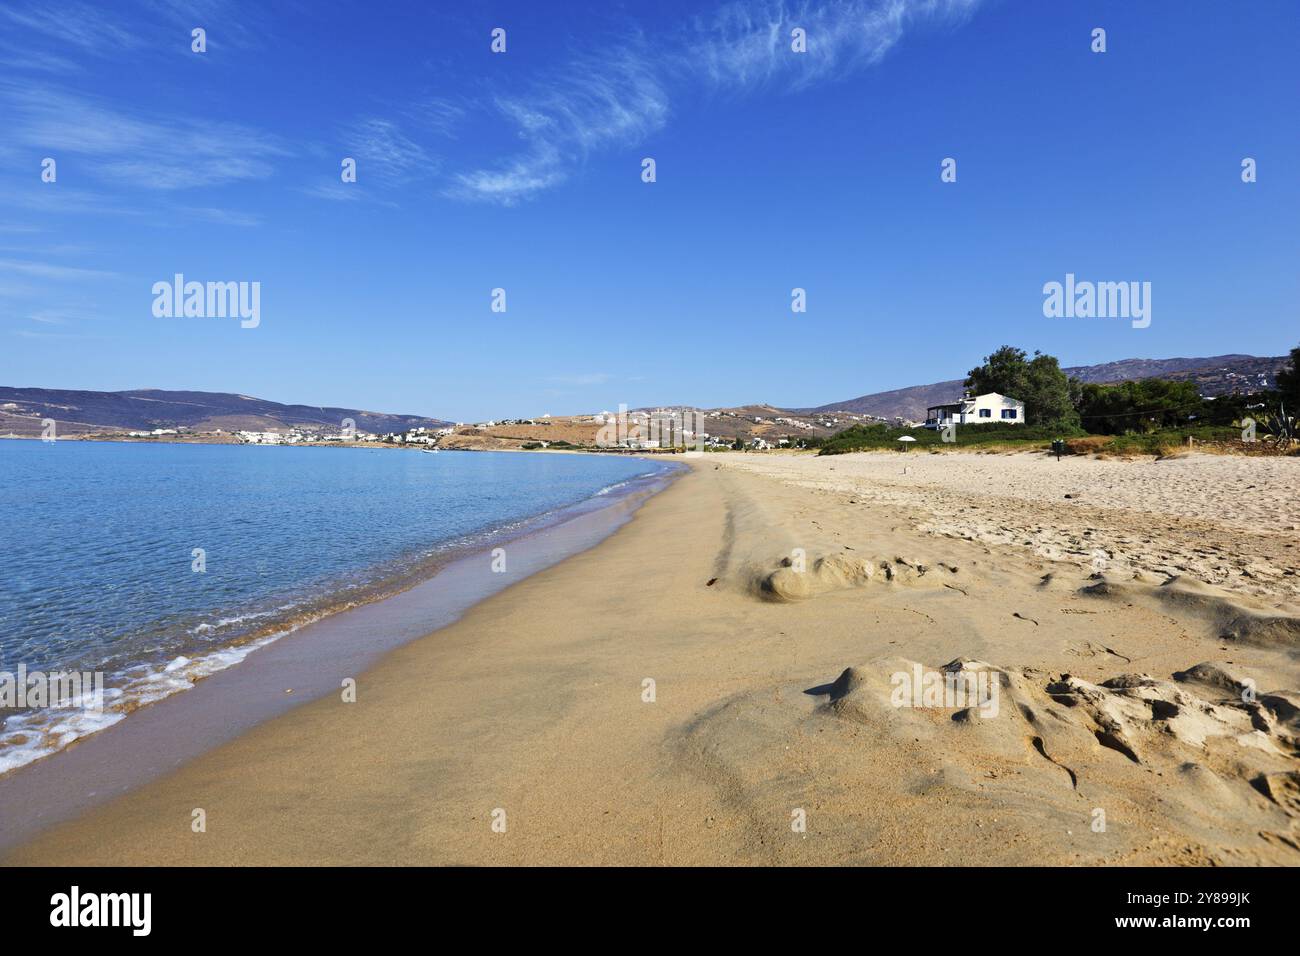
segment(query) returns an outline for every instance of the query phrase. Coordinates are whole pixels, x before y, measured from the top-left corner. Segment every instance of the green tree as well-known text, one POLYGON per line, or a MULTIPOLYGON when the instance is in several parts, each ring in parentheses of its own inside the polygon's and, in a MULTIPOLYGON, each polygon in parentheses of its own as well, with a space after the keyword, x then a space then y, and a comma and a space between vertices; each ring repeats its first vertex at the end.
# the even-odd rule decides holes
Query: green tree
POLYGON ((1090 432, 1106 434, 1142 433, 1185 424, 1194 419, 1199 420, 1208 412, 1194 382, 1151 378, 1112 384, 1084 384, 1078 408, 1085 427, 1090 432))
POLYGON ((1079 416, 1071 397, 1071 384, 1056 358, 1036 351, 1032 359, 1028 359, 1025 351, 1011 346, 1004 346, 985 358, 985 364, 970 371, 964 385, 975 395, 994 392, 1025 402, 1026 425, 1076 428, 1079 424, 1079 416))
POLYGON ((1300 346, 1290 351, 1290 367, 1279 371, 1276 377, 1276 386, 1286 407, 1287 415, 1294 415, 1300 412, 1300 346))
POLYGON ((970 370, 964 384, 966 388, 977 394, 995 392, 1026 401, 1027 369, 1026 352, 1008 345, 1003 347, 987 356, 983 365, 970 370))

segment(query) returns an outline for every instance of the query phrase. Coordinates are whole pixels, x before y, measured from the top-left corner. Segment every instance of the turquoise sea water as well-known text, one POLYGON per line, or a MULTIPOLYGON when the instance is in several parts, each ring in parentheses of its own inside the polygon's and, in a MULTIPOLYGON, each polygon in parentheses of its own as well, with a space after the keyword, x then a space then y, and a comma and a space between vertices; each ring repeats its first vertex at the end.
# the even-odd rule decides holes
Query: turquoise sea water
POLYGON ((131 708, 188 687, 195 679, 236 662, 256 646, 317 615, 376 595, 427 572, 441 557, 467 546, 486 544, 569 509, 593 506, 606 494, 662 474, 670 465, 627 457, 513 453, 424 453, 411 450, 78 442, 0 441, 0 669, 102 671, 107 689, 103 713, 0 710, 0 773, 119 719, 131 708))

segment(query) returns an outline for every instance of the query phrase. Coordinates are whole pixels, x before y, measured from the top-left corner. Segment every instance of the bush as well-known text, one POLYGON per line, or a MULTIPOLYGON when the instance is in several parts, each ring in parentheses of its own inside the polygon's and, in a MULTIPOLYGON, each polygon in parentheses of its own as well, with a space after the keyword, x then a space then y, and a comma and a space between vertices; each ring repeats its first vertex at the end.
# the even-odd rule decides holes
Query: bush
POLYGON ((854 425, 825 440, 819 454, 824 455, 840 454, 863 450, 900 449, 907 444, 934 449, 1005 445, 1030 447, 1049 446, 1053 440, 1081 436, 1085 433, 1077 427, 1035 426, 997 422, 985 424, 957 425, 955 434, 956 442, 948 443, 943 441, 941 431, 920 428, 912 429, 879 425, 854 425), (915 438, 915 443, 905 443, 897 440, 905 435, 915 438))

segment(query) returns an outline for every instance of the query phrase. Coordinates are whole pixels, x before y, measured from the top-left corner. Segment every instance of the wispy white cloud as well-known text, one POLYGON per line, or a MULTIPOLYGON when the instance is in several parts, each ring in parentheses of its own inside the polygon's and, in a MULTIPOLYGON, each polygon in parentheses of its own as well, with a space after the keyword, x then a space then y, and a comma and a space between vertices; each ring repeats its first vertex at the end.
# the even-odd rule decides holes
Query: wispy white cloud
POLYGON ((84 69, 76 57, 108 57, 122 54, 139 55, 140 39, 122 27, 106 11, 81 3, 50 4, 33 0, 13 0, 0 9, 0 65, 9 71, 48 74, 74 74, 84 69))
MULTIPOLYGON (((120 60, 125 53, 134 59, 150 55, 191 55, 191 30, 203 27, 210 51, 261 47, 268 32, 267 13, 258 4, 242 3, 237 0, 117 0, 113 3, 87 3, 80 0, 6 0, 0 10, 0 63, 13 69, 40 72, 72 73, 82 70, 82 64, 71 55, 120 60)), ((291 0, 283 0, 278 5, 282 12, 291 0)))
POLYGON ((792 90, 842 80, 881 60, 915 23, 958 23, 977 7, 981 0, 849 0, 791 5, 781 0, 731 2, 695 19, 672 36, 650 43, 641 33, 608 46, 605 52, 582 53, 559 69, 539 76, 528 90, 495 98, 494 107, 524 145, 519 152, 500 163, 454 173, 448 195, 511 205, 566 180, 595 150, 634 147, 666 126, 676 103, 710 93, 745 96, 765 87, 792 90), (807 53, 796 54, 791 51, 791 31, 798 26, 807 32, 807 53))
POLYGON ((383 190, 407 186, 421 180, 432 180, 443 167, 443 158, 417 140, 431 135, 448 139, 455 139, 455 130, 466 114, 466 106, 439 97, 431 97, 414 102, 391 117, 371 116, 354 121, 339 132, 337 146, 340 155, 353 158, 357 163, 357 182, 345 184, 339 179, 309 185, 299 191, 316 198, 334 201, 356 202, 362 199, 392 204, 381 197, 383 190))
POLYGON ((73 339, 85 338, 89 337, 78 333, 68 333, 37 331, 29 329, 17 329, 12 331, 14 335, 25 338, 41 340, 52 339, 73 339))
MULTIPOLYGON (((269 30, 266 15, 268 5, 237 0, 136 0, 142 7, 154 14, 154 18, 166 25, 171 34, 180 38, 178 48, 181 52, 190 53, 190 31, 197 26, 206 30, 210 50, 219 50, 224 46, 239 48, 251 48, 261 46, 269 30)), ((310 7, 291 0, 277 0, 276 7, 283 13, 297 12, 305 16, 311 12, 310 7)))
POLYGON ((7 253, 17 253, 23 255, 53 255, 57 256, 78 255, 85 255, 94 248, 86 244, 68 243, 55 243, 35 245, 29 244, 20 246, 0 245, 0 252, 7 253))
POLYGON ((63 266, 47 263, 5 259, 0 259, 0 270, 39 278, 71 280, 113 278, 118 276, 115 272, 63 266))
POLYGON ((86 322, 94 323, 101 320, 102 316, 91 310, 81 308, 62 307, 58 308, 40 308, 29 313, 24 317, 42 327, 74 327, 86 322))
POLYGON ((747 92, 766 85, 780 84, 786 89, 801 89, 815 84, 840 80, 880 61, 903 37, 910 25, 921 22, 952 23, 966 18, 979 4, 981 0, 834 0, 830 2, 789 4, 781 0, 769 0, 765 2, 731 2, 718 9, 711 18, 696 21, 697 39, 687 44, 686 61, 715 86, 731 92, 747 92), (796 27, 805 30, 807 49, 805 54, 792 54, 792 32, 796 27))
MULTIPOLYGON (((572 178, 595 153, 632 149, 665 130, 675 113, 700 100, 793 91, 843 80, 880 61, 916 27, 961 23, 981 4, 979 0, 727 0, 654 37, 634 27, 617 36, 591 39, 555 68, 507 75, 528 77, 515 87, 502 78, 484 92, 458 97, 443 94, 416 99, 399 108, 363 116, 340 130, 334 141, 339 155, 358 159, 359 184, 309 183, 299 191, 335 201, 385 201, 384 190, 428 181, 430 190, 460 199, 508 205, 527 200, 572 178), (459 142, 468 121, 494 116, 516 145, 492 160, 449 161, 447 143, 459 142), (807 31, 807 54, 792 53, 789 32, 797 26, 807 31)), ((254 127, 181 115, 142 114, 82 93, 0 81, 0 112, 7 120, 2 151, 89 157, 88 174, 108 183, 166 192, 270 178, 280 158, 302 150, 254 127)), ((28 0, 10 0, 0 11, 0 63, 22 63, 26 69, 65 73, 76 66, 67 56, 159 47, 159 37, 179 38, 164 46, 188 51, 188 29, 203 25, 211 41, 251 46, 264 41, 266 14, 234 0, 132 0, 149 15, 133 17, 127 30, 118 7, 93 7, 80 0, 55 4, 28 0), (57 42, 27 43, 25 37, 57 42)), ((189 214, 214 222, 252 226, 256 217, 203 205, 189 214)), ((83 195, 88 208, 112 202, 83 195)), ((40 195, 26 202, 53 202, 40 195)))
POLYGON ((80 69, 79 64, 70 58, 46 51, 30 49, 0 38, 0 65, 10 70, 58 74, 74 73, 80 69))
POLYGON ((159 190, 174 190, 267 178, 274 172, 272 160, 289 154, 290 150, 273 137, 239 124, 176 116, 139 117, 117 110, 95 99, 70 92, 11 84, 0 85, 0 103, 7 107, 11 117, 7 132, 11 141, 56 158, 67 154, 90 157, 89 173, 113 182, 159 190))
POLYGON ((31 313, 26 317, 31 321, 45 325, 66 325, 72 322, 82 321, 94 318, 85 313, 58 309, 41 309, 31 313))
POLYGON ((52 308, 44 307, 34 309, 10 306, 0 308, 0 319, 16 323, 7 328, 11 334, 34 339, 79 338, 87 337, 82 331, 88 322, 91 329, 97 328, 104 317, 92 309, 70 305, 52 308))
POLYGON ((358 183, 371 176, 377 176, 388 184, 402 184, 419 177, 433 173, 439 162, 420 145, 407 136, 396 122, 379 118, 368 118, 355 123, 345 135, 344 143, 358 163, 358 183))
POLYGON ((595 150, 640 142, 664 126, 670 113, 670 93, 656 56, 638 38, 603 52, 586 53, 560 71, 543 76, 525 93, 498 96, 492 105, 525 145, 521 153, 497 165, 455 174, 447 194, 460 198, 488 200, 510 205, 561 182, 595 150))
MULTIPOLYGON (((5 181, 0 181, 0 195, 5 206, 12 210, 27 210, 46 215, 68 214, 84 215, 139 216, 140 210, 113 197, 68 185, 61 181, 57 184, 41 184, 34 173, 24 182, 18 183, 11 177, 5 181)), ((8 228, 0 227, 0 231, 29 232, 44 231, 42 227, 14 225, 8 228)))
POLYGON ((445 192, 451 197, 495 201, 509 206, 537 192, 560 183, 566 178, 560 151, 547 143, 537 143, 530 152, 502 166, 456 174, 455 183, 445 192))
POLYGON ((16 0, 0 8, 0 20, 8 23, 10 29, 25 29, 55 40, 69 44, 89 53, 102 55, 138 46, 141 40, 132 32, 120 26, 117 21, 102 8, 79 2, 33 2, 21 3, 16 0))
POLYGON ((465 118, 467 111, 464 105, 444 97, 430 97, 411 103, 403 115, 417 126, 451 139, 456 138, 458 128, 465 118))

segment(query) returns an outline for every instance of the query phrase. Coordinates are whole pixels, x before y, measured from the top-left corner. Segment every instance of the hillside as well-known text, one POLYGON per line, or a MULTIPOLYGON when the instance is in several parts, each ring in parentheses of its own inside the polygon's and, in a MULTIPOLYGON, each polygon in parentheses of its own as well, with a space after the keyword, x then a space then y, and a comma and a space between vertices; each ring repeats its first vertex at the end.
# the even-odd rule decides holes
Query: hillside
MULTIPOLYGON (((1197 381, 1202 394, 1212 396, 1272 387, 1278 370, 1288 363, 1287 357, 1260 357, 1234 354, 1201 358, 1129 359, 1089 366, 1077 366, 1064 369, 1067 374, 1088 383, 1108 383, 1157 377, 1197 381)), ((955 379, 937 383, 869 394, 812 408, 790 410, 795 414, 811 415, 839 412, 850 412, 888 418, 900 417, 915 421, 923 420, 927 406, 957 399, 962 393, 964 379, 955 379)))
POLYGON ((113 392, 0 387, 0 434, 39 435, 42 419, 55 419, 60 435, 162 428, 185 428, 197 431, 234 430, 273 431, 301 425, 317 425, 329 429, 340 429, 344 419, 353 419, 358 430, 370 432, 403 431, 414 426, 439 427, 450 423, 422 416, 389 414, 348 408, 283 404, 236 394, 187 391, 141 390, 113 392))

